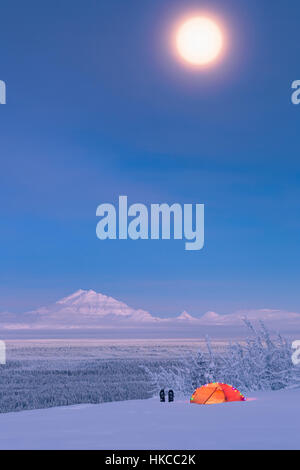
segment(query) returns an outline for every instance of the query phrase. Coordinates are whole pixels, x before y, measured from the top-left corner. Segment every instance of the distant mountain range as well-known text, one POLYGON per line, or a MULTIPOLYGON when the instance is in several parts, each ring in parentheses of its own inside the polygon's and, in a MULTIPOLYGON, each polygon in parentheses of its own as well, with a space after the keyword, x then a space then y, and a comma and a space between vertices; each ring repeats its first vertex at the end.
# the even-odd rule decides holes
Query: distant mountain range
POLYGON ((113 298, 91 290, 80 290, 48 306, 21 314, 0 313, 0 330, 14 330, 37 329, 41 330, 70 329, 96 329, 117 327, 121 328, 136 327, 145 328, 150 327, 183 328, 187 326, 241 326, 244 316, 253 321, 261 320, 275 327, 285 326, 296 327, 300 331, 300 314, 286 311, 265 309, 258 310, 242 311, 225 315, 221 315, 215 312, 208 312, 201 316, 193 316, 185 311, 176 317, 165 319, 153 316, 145 310, 131 308, 126 304, 113 298))

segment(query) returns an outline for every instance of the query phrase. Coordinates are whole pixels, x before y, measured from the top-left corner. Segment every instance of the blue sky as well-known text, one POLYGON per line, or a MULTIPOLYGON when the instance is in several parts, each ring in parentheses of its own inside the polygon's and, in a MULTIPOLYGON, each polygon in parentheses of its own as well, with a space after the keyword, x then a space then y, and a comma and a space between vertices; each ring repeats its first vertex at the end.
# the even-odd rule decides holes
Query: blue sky
POLYGON ((300 4, 295 0, 284 1, 216 0, 206 2, 170 0, 92 1, 29 1, 3 2, 1 6, 0 53, 0 78, 7 83, 7 105, 0 107, 1 162, 0 183, 1 228, 0 233, 0 310, 23 311, 54 300, 80 288, 94 289, 159 315, 174 315, 185 309, 193 314, 213 310, 223 313, 246 308, 280 308, 299 311, 298 283, 300 271, 299 233, 299 130, 300 108, 291 104, 291 82, 299 78, 299 45, 300 4), (204 203, 206 207, 205 249, 199 252, 186 252, 182 241, 99 241, 96 237, 96 207, 103 202, 116 203, 120 194, 128 195, 130 203, 204 203), (230 33, 230 47, 223 61, 204 71, 193 71, 175 60, 169 48, 168 35, 173 23, 188 13, 203 10, 220 18, 230 33))

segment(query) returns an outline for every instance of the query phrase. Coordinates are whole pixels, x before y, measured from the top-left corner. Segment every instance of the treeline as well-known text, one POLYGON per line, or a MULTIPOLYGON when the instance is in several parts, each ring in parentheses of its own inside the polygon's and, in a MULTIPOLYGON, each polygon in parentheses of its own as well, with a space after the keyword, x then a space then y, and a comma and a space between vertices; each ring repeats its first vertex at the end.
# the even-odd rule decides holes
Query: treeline
MULTIPOLYGON (((137 399, 143 399, 151 397, 151 391, 149 385, 149 376, 140 366, 142 360, 104 360, 82 361, 78 364, 74 363, 71 368, 63 369, 60 360, 59 367, 55 369, 55 361, 45 362, 44 367, 42 361, 23 361, 17 361, 9 362, 0 368, 0 412, 5 412, 70 405, 84 403, 97 403, 137 399)), ((148 367, 155 369, 160 365, 157 361, 153 361, 148 367)))

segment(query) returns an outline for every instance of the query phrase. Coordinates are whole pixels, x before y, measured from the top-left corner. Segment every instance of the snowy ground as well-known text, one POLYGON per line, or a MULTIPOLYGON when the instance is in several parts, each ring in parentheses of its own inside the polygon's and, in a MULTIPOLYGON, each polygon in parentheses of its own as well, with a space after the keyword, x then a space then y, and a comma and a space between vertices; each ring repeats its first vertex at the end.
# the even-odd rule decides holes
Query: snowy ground
POLYGON ((251 401, 210 406, 193 405, 183 401, 161 404, 157 399, 108 403, 97 405, 82 405, 4 414, 0 415, 0 449, 159 449, 300 449, 300 389, 276 392, 261 392, 251 396, 251 401))

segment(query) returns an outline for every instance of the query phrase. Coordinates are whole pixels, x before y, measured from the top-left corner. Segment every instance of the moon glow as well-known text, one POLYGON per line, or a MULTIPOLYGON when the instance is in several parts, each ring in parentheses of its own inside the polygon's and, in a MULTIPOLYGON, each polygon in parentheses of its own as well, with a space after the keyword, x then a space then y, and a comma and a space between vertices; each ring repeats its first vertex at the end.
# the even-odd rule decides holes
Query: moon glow
POLYGON ((176 35, 176 43, 179 54, 185 61, 194 66, 204 66, 212 62, 217 59, 221 52, 223 47, 223 35, 221 30, 217 23, 209 18, 200 16, 191 18, 183 23, 179 28, 176 35))

